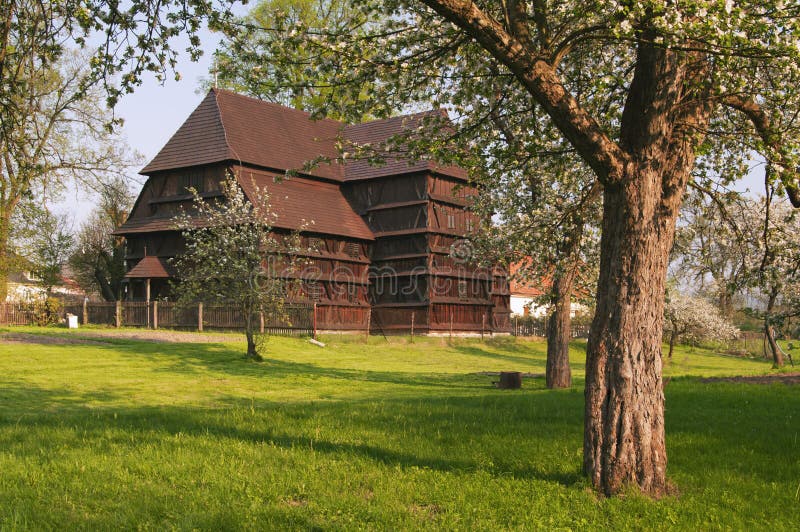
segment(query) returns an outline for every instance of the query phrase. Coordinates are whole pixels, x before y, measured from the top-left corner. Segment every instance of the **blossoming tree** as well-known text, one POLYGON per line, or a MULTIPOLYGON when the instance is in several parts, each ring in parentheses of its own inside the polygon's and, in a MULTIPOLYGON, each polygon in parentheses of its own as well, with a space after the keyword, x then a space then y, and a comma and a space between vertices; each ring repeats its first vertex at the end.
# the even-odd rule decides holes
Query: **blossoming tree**
POLYGON ((270 323, 289 320, 286 310, 286 297, 294 287, 291 274, 296 266, 293 252, 298 252, 300 241, 297 234, 277 234, 272 227, 274 219, 266 192, 254 186, 255 193, 251 198, 247 198, 234 177, 230 175, 220 183, 222 198, 206 200, 193 190, 192 208, 181 213, 174 222, 185 240, 185 251, 174 260, 178 273, 178 281, 174 286, 179 303, 190 304, 200 301, 232 304, 237 307, 244 321, 247 344, 246 358, 259 361, 264 359, 259 352, 258 332, 261 318, 270 323))
MULTIPOLYGON (((799 207, 797 110, 800 97, 800 7, 776 2, 690 1, 586 2, 431 0, 354 0, 370 22, 343 31, 306 33, 301 24, 269 29, 282 33, 281 46, 269 50, 270 62, 294 61, 299 48, 314 47, 309 67, 319 83, 348 93, 353 117, 362 116, 367 106, 373 114, 390 113, 400 105, 447 107, 457 116, 458 135, 484 134, 491 129, 491 115, 472 112, 478 108, 512 109, 521 128, 533 125, 536 112, 547 119, 587 165, 603 188, 602 240, 596 312, 588 342, 583 469, 595 486, 609 495, 632 483, 648 494, 659 495, 667 488, 661 356, 665 280, 678 212, 693 171, 702 165, 712 179, 721 145, 735 157, 744 159, 757 150, 775 167, 774 181, 799 207), (373 98, 366 102, 355 97, 366 83, 374 83, 373 98)), ((324 102, 314 110, 324 115, 324 102)))

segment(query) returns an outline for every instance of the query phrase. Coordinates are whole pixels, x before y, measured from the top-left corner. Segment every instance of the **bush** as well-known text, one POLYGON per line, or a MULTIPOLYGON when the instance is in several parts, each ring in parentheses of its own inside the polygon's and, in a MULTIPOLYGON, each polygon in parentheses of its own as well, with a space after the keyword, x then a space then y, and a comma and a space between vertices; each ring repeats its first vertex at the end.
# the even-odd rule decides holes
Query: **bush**
POLYGON ((55 324, 60 322, 61 316, 63 309, 63 303, 60 299, 52 297, 34 299, 24 304, 26 311, 30 314, 33 324, 39 326, 46 326, 55 324))

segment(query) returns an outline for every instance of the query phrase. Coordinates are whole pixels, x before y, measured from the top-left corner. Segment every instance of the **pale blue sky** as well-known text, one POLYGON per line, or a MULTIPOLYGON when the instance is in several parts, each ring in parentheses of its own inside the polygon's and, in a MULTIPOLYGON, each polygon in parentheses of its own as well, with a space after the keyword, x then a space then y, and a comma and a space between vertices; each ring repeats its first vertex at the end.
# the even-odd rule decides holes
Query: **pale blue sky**
MULTIPOLYGON (((114 111, 125 120, 121 132, 132 149, 142 154, 144 158, 143 164, 152 159, 202 99, 204 95, 198 92, 201 78, 207 77, 213 52, 220 38, 206 31, 201 37, 205 52, 198 62, 192 62, 186 53, 180 54, 177 70, 181 75, 180 82, 170 78, 161 85, 152 75, 145 75, 142 84, 131 94, 123 95, 114 111)), ((55 209, 75 217, 75 228, 88 216, 95 202, 85 194, 72 190, 55 209)), ((132 190, 138 193, 144 182, 144 177, 137 174, 139 168, 135 168, 129 175, 132 190)))

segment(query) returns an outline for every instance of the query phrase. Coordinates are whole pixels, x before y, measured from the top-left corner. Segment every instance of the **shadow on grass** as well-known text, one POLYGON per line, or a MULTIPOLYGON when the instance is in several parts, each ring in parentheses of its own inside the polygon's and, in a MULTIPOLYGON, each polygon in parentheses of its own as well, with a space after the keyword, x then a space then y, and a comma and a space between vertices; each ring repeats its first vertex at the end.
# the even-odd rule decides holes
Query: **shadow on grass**
MULTIPOLYGON (((473 396, 455 391, 444 396, 421 392, 418 397, 283 404, 231 396, 223 399, 219 408, 161 407, 122 408, 80 407, 83 402, 113 399, 114 394, 102 393, 79 394, 65 389, 44 390, 7 382, 3 386, 3 400, 24 401, 39 412, 14 417, 0 413, 0 447, 23 458, 67 447, 90 447, 93 440, 111 440, 114 445, 132 449, 145 445, 175 445, 174 435, 223 444, 228 440, 249 446, 267 445, 299 453, 308 452, 327 454, 334 460, 367 460, 390 467, 421 468, 445 472, 466 473, 481 470, 497 476, 539 480, 569 487, 579 482, 583 397, 577 391, 518 393, 483 390, 473 396)), ((800 465, 786 454, 793 446, 792 415, 800 406, 800 394, 788 387, 778 388, 723 384, 710 386, 688 379, 674 383, 668 391, 667 427, 671 466, 683 475, 698 476, 736 472, 768 482, 788 480, 797 475, 800 465)))
POLYGON ((481 470, 499 476, 540 480, 570 486, 580 479, 577 460, 568 471, 542 454, 537 457, 534 450, 550 447, 545 454, 557 455, 566 440, 576 449, 580 444, 580 432, 573 422, 581 407, 580 394, 507 393, 494 390, 484 390, 485 395, 452 394, 440 396, 422 394, 414 398, 281 404, 232 396, 223 399, 221 408, 173 407, 79 407, 81 403, 114 398, 112 394, 79 393, 66 389, 38 389, 29 385, 6 382, 3 396, 25 401, 33 413, 16 416, 5 415, 0 408, 0 447, 21 457, 72 447, 91 447, 95 440, 129 449, 125 454, 140 446, 160 444, 173 445, 175 435, 209 441, 230 440, 250 446, 266 445, 299 452, 323 453, 336 460, 367 460, 390 467, 419 468, 447 472, 466 473, 481 470))
MULTIPOLYGON (((158 360, 158 367, 152 371, 191 375, 207 375, 211 372, 233 376, 278 379, 303 378, 324 378, 358 382, 369 382, 422 387, 438 387, 474 389, 476 385, 475 378, 469 374, 441 373, 428 373, 364 370, 328 367, 306 362, 297 362, 268 358, 259 364, 244 359, 243 351, 236 346, 208 343, 163 344, 125 339, 120 341, 87 345, 87 349, 96 350, 101 357, 104 351, 115 357, 123 356, 135 359, 158 360)), ((452 348, 460 353, 491 360, 515 362, 523 366, 528 372, 532 367, 544 369, 544 360, 512 356, 488 350, 485 346, 456 345, 452 348)), ((510 342, 493 340, 499 346, 511 345, 519 352, 524 352, 524 347, 510 342)), ((50 345, 49 349, 69 351, 75 345, 50 345)), ((479 379, 486 387, 492 387, 490 378, 479 379)), ((540 387, 537 381, 530 380, 525 383, 529 387, 540 387)))
MULTIPOLYGON (((122 407, 111 404, 123 394, 112 391, 83 391, 66 388, 39 388, 20 381, 4 380, 0 389, 0 447, 21 458, 48 455, 65 448, 91 447, 93 440, 107 440, 124 449, 138 449, 145 445, 175 445, 174 435, 186 435, 198 441, 230 441, 255 446, 266 444, 290 451, 323 453, 336 460, 361 459, 392 467, 415 467, 448 472, 486 471, 498 476, 540 480, 570 486, 579 481, 583 396, 578 390, 543 391, 540 381, 526 381, 527 388, 515 393, 489 389, 487 382, 474 376, 350 370, 275 360, 260 364, 245 363, 237 349, 211 344, 172 344, 168 352, 156 344, 142 342, 110 346, 90 346, 101 354, 105 348, 133 357, 158 357, 164 371, 203 374, 214 372, 276 380, 300 375, 341 380, 343 385, 377 381, 397 385, 372 398, 329 401, 281 403, 232 395, 221 398, 214 408, 172 406, 122 407)), ((769 482, 800 475, 800 465, 790 453, 797 450, 797 427, 792 415, 800 409, 800 388, 751 386, 727 383, 708 385, 683 377, 667 386, 667 435, 672 469, 693 477, 733 471, 769 482)), ((475 356, 495 355, 478 347, 475 356)))
POLYGON ((454 345, 452 348, 457 352, 467 355, 500 362, 507 364, 498 367, 498 371, 507 369, 512 370, 516 370, 514 366, 508 367, 508 364, 517 364, 526 367, 533 366, 537 368, 545 369, 545 363, 544 359, 535 359, 528 357, 510 355, 500 352, 494 351, 490 351, 484 347, 467 345, 454 345))

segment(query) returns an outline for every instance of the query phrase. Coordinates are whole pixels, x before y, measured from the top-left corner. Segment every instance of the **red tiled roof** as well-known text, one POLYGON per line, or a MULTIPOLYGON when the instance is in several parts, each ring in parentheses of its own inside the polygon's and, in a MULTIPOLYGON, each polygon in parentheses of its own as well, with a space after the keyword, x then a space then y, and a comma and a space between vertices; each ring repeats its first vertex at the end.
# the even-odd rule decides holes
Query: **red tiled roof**
POLYGON ((125 223, 112 233, 114 235, 123 235, 139 233, 145 233, 161 231, 178 231, 174 217, 161 217, 128 219, 125 223))
POLYGON ((126 275, 127 278, 167 278, 174 277, 174 269, 161 258, 153 256, 146 256, 137 263, 135 267, 130 270, 126 275))
MULTIPOLYGON (((252 197, 252 178, 256 179, 256 185, 269 190, 271 207, 277 216, 276 227, 339 235, 362 239, 373 239, 373 235, 364 221, 351 207, 339 188, 338 182, 375 178, 421 171, 434 171, 465 179, 467 175, 463 169, 452 167, 440 168, 427 160, 409 164, 401 155, 391 156, 383 166, 371 166, 365 161, 348 161, 346 165, 323 163, 296 178, 284 178, 278 184, 273 179, 287 170, 301 170, 304 164, 318 157, 338 158, 336 140, 342 136, 356 143, 380 144, 407 128, 415 128, 424 117, 445 112, 433 111, 345 127, 342 123, 332 120, 311 121, 308 113, 223 90, 212 89, 205 98, 156 156, 140 173, 148 175, 158 171, 224 162, 239 164, 239 181, 246 193, 252 197), (252 167, 271 169, 276 172, 256 170, 252 167), (315 181, 314 176, 330 181, 315 181)), ((115 234, 127 234, 176 230, 171 217, 129 219, 115 234)))
POLYGON ((529 268, 533 259, 529 257, 519 262, 511 263, 509 270, 509 278, 510 292, 512 296, 534 297, 538 297, 544 294, 544 290, 549 289, 552 284, 552 278, 549 276, 537 280, 525 279, 521 271, 529 268))
POLYGON ((337 184, 316 182, 300 177, 282 177, 279 182, 275 181, 276 174, 239 167, 236 172, 239 182, 247 195, 252 198, 254 191, 254 186, 267 191, 271 210, 275 216, 274 226, 294 230, 302 228, 306 231, 337 235, 369 240, 374 238, 372 233, 362 218, 352 208, 345 198, 337 184))
POLYGON ((211 91, 163 147, 151 162, 141 170, 140 174, 149 174, 161 170, 206 164, 232 159, 233 154, 229 147, 216 100, 215 92, 211 91))

